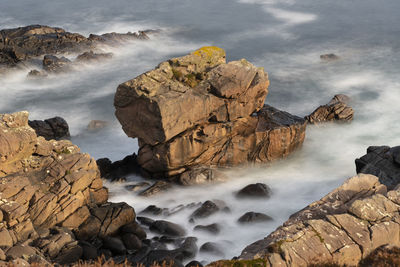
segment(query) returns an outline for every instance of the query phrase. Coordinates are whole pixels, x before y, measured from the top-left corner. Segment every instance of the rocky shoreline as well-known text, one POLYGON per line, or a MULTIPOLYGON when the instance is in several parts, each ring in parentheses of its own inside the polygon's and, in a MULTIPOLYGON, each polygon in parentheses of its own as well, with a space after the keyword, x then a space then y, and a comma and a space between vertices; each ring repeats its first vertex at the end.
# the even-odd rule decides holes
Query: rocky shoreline
MULTIPOLYGON (((225 51, 217 47, 203 47, 187 55, 162 62, 154 69, 119 85, 114 98, 115 114, 127 136, 139 139, 139 152, 114 163, 106 158, 96 160, 66 139, 70 137, 68 124, 64 119, 57 117, 41 121, 28 121, 28 112, 23 111, 10 114, 0 114, 0 264, 28 265, 35 263, 42 265, 71 265, 81 260, 91 264, 100 257, 117 263, 142 264, 147 266, 169 262, 174 266, 203 266, 204 262, 192 261, 198 253, 210 253, 224 258, 223 247, 230 244, 213 242, 199 243, 196 237, 188 235, 184 227, 163 219, 150 219, 154 215, 170 216, 185 210, 192 210, 187 220, 193 224, 193 230, 218 235, 222 226, 217 223, 202 224, 201 219, 230 212, 230 205, 218 199, 178 206, 169 209, 152 205, 136 214, 134 208, 125 203, 111 203, 103 180, 124 181, 125 177, 133 174, 142 176, 146 181, 130 186, 130 190, 144 197, 150 197, 169 190, 174 185, 186 186, 228 180, 218 168, 259 164, 283 159, 300 148, 305 140, 307 124, 316 124, 328 122, 352 122, 354 112, 346 95, 337 95, 327 104, 319 107, 309 115, 301 118, 265 104, 269 85, 268 73, 244 59, 227 63, 225 51)), ((263 266, 306 266, 330 263, 354 267, 384 246, 400 247, 400 175, 400 148, 382 146, 368 148, 366 155, 356 160, 357 175, 322 198, 294 214, 280 227, 263 239, 247 246, 237 258, 237 262, 261 259, 263 266)), ((127 41, 149 39, 146 32, 120 34, 112 33, 87 37, 58 28, 36 25, 24 27, 0 31, 0 68, 11 70, 26 61, 43 56, 43 70, 30 72, 30 76, 40 76, 67 71, 72 65, 83 61, 104 60, 112 55, 92 51, 101 45, 119 45, 127 41), (84 52, 73 62, 58 55, 84 52)), ((273 192, 265 183, 253 183, 234 193, 237 199, 268 199, 273 192)), ((249 211, 237 217, 237 223, 244 225, 261 224, 273 220, 268 214, 249 211)), ((229 266, 232 262, 216 262, 210 266, 229 266)), ((98 121, 90 127, 96 128, 106 123, 98 121)))

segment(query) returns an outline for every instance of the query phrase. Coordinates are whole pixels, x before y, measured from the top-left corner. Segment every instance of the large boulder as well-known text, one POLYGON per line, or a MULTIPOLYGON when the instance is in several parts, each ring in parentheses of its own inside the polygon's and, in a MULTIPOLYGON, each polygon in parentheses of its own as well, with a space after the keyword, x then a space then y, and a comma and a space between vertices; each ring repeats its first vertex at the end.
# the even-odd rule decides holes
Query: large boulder
POLYGON ((35 132, 28 124, 28 112, 18 112, 13 114, 0 114, 0 248, 7 249, 7 253, 16 257, 27 249, 23 246, 26 242, 35 247, 35 252, 31 256, 35 258, 45 258, 51 262, 56 262, 64 264, 76 261, 83 255, 77 240, 92 240, 118 234, 120 228, 133 223, 135 219, 134 209, 125 203, 108 203, 108 191, 103 185, 96 161, 87 154, 79 153, 79 148, 67 140, 57 141, 53 140, 47 141, 42 137, 38 137, 35 132))
POLYGON ((204 47, 186 56, 171 59, 160 64, 156 68, 120 85, 117 90, 114 101, 117 116, 126 134, 131 137, 138 137, 140 147, 137 161, 143 169, 154 176, 167 177, 175 176, 198 166, 229 166, 249 162, 263 162, 284 157, 302 144, 305 134, 305 121, 300 118, 264 105, 269 83, 268 76, 263 69, 256 67, 244 59, 226 63, 224 50, 216 47, 204 47))
POLYGON ((266 259, 267 266, 308 266, 314 264, 337 264, 341 266, 356 266, 360 260, 366 257, 377 248, 385 245, 400 246, 400 193, 400 186, 387 192, 387 186, 379 181, 378 177, 367 174, 360 174, 349 179, 342 185, 325 196, 320 200, 313 203, 302 210, 294 214, 281 226, 267 237, 252 244, 245 248, 239 258, 245 259, 260 258, 266 259))

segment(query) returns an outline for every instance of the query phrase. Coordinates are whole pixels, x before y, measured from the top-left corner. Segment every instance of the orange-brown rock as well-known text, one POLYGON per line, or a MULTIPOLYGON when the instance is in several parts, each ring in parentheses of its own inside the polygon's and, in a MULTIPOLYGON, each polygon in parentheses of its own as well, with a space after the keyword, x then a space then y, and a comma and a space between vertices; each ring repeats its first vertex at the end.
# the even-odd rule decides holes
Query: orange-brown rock
POLYGON ((347 95, 339 94, 334 96, 328 104, 319 107, 309 115, 304 118, 311 124, 317 124, 322 122, 331 121, 349 122, 353 120, 354 110, 348 105, 350 100, 350 99, 347 95))
POLYGON ((138 156, 138 162, 144 170, 154 176, 169 177, 178 175, 194 167, 229 166, 250 162, 264 162, 284 157, 301 145, 305 136, 305 123, 303 119, 264 105, 268 90, 269 82, 267 73, 261 68, 256 67, 244 59, 226 63, 224 50, 217 47, 203 47, 188 55, 163 62, 154 69, 120 85, 117 90, 114 102, 117 117, 127 135, 131 137, 138 137, 140 149, 138 156))

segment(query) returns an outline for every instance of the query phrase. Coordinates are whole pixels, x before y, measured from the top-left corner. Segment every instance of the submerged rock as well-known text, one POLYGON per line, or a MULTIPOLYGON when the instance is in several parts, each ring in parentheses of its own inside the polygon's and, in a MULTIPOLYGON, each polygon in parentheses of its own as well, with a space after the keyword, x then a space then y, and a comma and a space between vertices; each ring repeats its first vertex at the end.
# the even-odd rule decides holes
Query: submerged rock
POLYGON ((327 104, 319 107, 309 115, 304 118, 309 122, 307 123, 315 124, 328 121, 332 121, 349 122, 353 120, 354 110, 348 105, 350 98, 345 95, 340 94, 334 96, 331 101, 327 104))
POLYGON ((220 209, 218 206, 218 205, 211 201, 205 201, 201 206, 192 213, 190 217, 196 219, 205 218, 210 216, 214 214, 220 210, 220 209))
POLYGON ((271 190, 266 184, 262 183, 255 183, 257 184, 252 184, 248 185, 237 192, 236 197, 239 198, 269 198, 271 193, 271 190))
MULTIPOLYGON (((142 168, 153 176, 162 178, 178 176, 200 166, 229 166, 249 162, 265 162, 284 157, 301 145, 305 135, 305 121, 300 118, 264 105, 269 83, 268 77, 262 68, 257 68, 244 59, 226 63, 224 50, 216 47, 204 47, 188 55, 161 63, 157 68, 119 85, 114 100, 116 115, 127 135, 139 138, 139 148, 138 161, 142 168)), ((207 181, 211 175, 187 173, 182 180, 184 184, 199 180, 207 181)))
POLYGON ((152 231, 154 231, 160 234, 171 236, 182 236, 186 235, 186 232, 184 228, 174 223, 162 220, 157 220, 152 223, 149 228, 152 231))
POLYGON ((238 222, 244 224, 254 223, 258 223, 265 222, 273 220, 271 217, 263 213, 253 212, 247 212, 238 219, 238 222))
POLYGON ((320 59, 326 61, 332 61, 340 59, 340 57, 335 54, 331 53, 327 54, 320 55, 320 59))
POLYGON ((215 223, 207 225, 196 225, 193 230, 198 231, 209 232, 207 233, 214 234, 218 234, 221 230, 221 228, 219 224, 215 223))

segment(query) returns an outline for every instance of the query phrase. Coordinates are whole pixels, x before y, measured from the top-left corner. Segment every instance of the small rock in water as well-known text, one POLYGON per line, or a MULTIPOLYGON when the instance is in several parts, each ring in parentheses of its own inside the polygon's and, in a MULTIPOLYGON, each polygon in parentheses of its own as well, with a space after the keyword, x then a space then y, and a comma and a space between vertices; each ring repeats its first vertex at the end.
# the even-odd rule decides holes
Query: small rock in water
POLYGON ((145 187, 149 187, 150 185, 150 183, 146 182, 141 182, 139 183, 125 186, 126 189, 130 191, 136 192, 144 188, 145 187))
POLYGON ((220 244, 213 242, 205 242, 200 248, 200 252, 205 253, 212 254, 218 256, 224 257, 224 253, 222 248, 220 244))
POLYGON ((178 250, 182 253, 183 257, 183 259, 191 259, 195 257, 197 253, 198 249, 196 242, 197 242, 197 238, 195 237, 187 237, 182 244, 181 244, 179 249, 178 250))
POLYGON ((139 222, 141 224, 147 226, 149 226, 155 221, 151 219, 150 218, 141 216, 137 216, 137 218, 136 218, 139 222))
POLYGON ((331 53, 327 54, 320 55, 320 59, 326 61, 331 61, 340 59, 340 57, 335 54, 331 53))
POLYGON ((139 213, 141 214, 145 214, 156 215, 160 215, 162 214, 164 210, 168 211, 168 209, 164 209, 160 208, 155 205, 149 205, 149 206, 144 209, 144 210, 139 213))
POLYGON ((207 233, 213 234, 217 234, 221 231, 220 226, 219 224, 215 223, 207 225, 199 225, 195 226, 193 230, 198 231, 209 232, 207 233))
POLYGON ((147 235, 146 234, 146 233, 140 225, 136 222, 132 222, 132 223, 127 224, 121 227, 120 230, 123 233, 130 233, 134 234, 141 240, 145 239, 147 235))
POLYGON ((328 104, 320 106, 309 115, 304 118, 308 123, 313 124, 317 124, 323 122, 329 121, 348 122, 352 122, 354 115, 354 111, 348 104, 350 99, 347 95, 339 94, 334 96, 328 104))
POLYGON ((204 218, 208 217, 213 214, 214 214, 220 210, 220 208, 213 202, 209 200, 202 204, 202 206, 195 210, 190 217, 193 218, 197 219, 200 218, 204 218))
POLYGON ((164 181, 158 181, 150 187, 139 194, 141 196, 149 197, 159 193, 164 192, 172 188, 172 184, 168 182, 164 181))
POLYGON ((76 57, 76 62, 84 62, 97 61, 105 59, 109 59, 112 58, 113 54, 111 53, 95 53, 92 51, 88 51, 90 52, 85 52, 82 54, 78 55, 77 59, 76 57))
POLYGON ((52 72, 57 73, 66 71, 70 70, 70 65, 72 62, 68 59, 64 57, 57 58, 59 57, 52 55, 45 55, 43 61, 43 69, 48 72, 52 72))
POLYGON ((87 127, 88 130, 91 131, 99 130, 104 128, 108 126, 109 124, 109 122, 108 121, 98 120, 94 120, 90 121, 87 127))
POLYGON ((198 261, 194 261, 196 260, 192 261, 185 265, 185 267, 203 267, 203 265, 198 261))
POLYGON ((269 198, 271 194, 271 190, 266 184, 262 183, 255 183, 257 184, 252 184, 248 185, 242 189, 238 192, 237 191, 236 197, 241 198, 269 198))
POLYGON ((170 222, 162 220, 157 220, 152 223, 149 228, 152 231, 157 232, 164 235, 175 236, 182 236, 186 235, 186 233, 185 229, 180 226, 180 225, 170 222))
POLYGON ((247 212, 238 219, 238 222, 241 223, 256 223, 269 221, 273 220, 271 217, 263 213, 253 212, 247 212))

